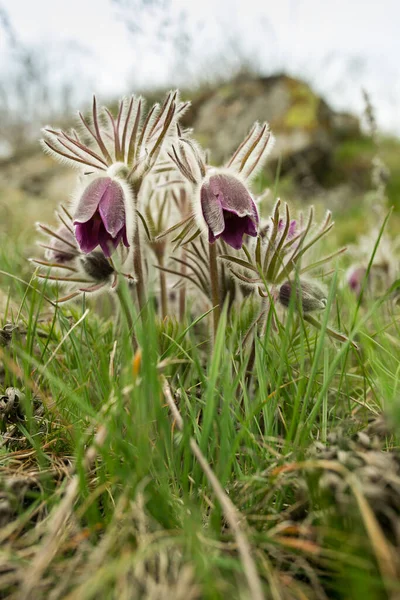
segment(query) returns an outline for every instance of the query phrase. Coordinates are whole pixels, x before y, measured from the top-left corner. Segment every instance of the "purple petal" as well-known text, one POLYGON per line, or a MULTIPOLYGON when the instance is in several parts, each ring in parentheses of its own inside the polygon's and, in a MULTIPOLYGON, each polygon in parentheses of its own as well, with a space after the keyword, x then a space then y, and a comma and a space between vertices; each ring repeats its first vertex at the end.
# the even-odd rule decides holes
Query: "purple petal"
POLYGON ((354 269, 353 269, 348 278, 348 282, 350 289, 357 293, 358 294, 361 290, 362 283, 366 273, 366 269, 363 267, 358 267, 354 269))
MULTIPOLYGON (((287 235, 287 239, 291 239, 292 238, 296 235, 297 231, 297 222, 296 220, 292 220, 289 224, 287 235)), ((278 229, 280 232, 284 230, 286 226, 287 221, 281 218, 279 221, 278 225, 278 229)))
POLYGON ((85 190, 80 200, 75 216, 74 221, 76 238, 81 250, 86 253, 90 253, 100 244, 105 256, 109 257, 122 239, 125 246, 129 247, 126 230, 126 216, 123 189, 117 182, 108 177, 101 177, 93 181, 85 190))
POLYGON ((240 217, 233 213, 224 210, 225 228, 223 232, 220 236, 226 243, 235 249, 240 249, 243 244, 243 236, 246 234, 255 237, 257 236, 257 229, 254 223, 250 217, 240 217))
POLYGON ((258 225, 259 218, 256 206, 250 194, 244 184, 233 175, 222 174, 211 176, 209 184, 211 190, 220 202, 223 209, 235 213, 240 217, 250 216, 258 225))
POLYGON ((116 237, 121 230, 125 227, 126 219, 123 188, 116 182, 111 179, 108 185, 104 190, 99 206, 99 211, 106 230, 112 237, 116 237))
POLYGON ((98 241, 103 252, 106 257, 110 257, 115 248, 118 246, 120 235, 114 238, 108 233, 103 225, 99 232, 98 241))
POLYGON ((126 227, 124 224, 124 226, 120 232, 119 235, 118 239, 122 239, 122 241, 125 246, 126 247, 130 247, 129 240, 128 242, 127 235, 126 227))
POLYGON ((84 223, 79 223, 75 224, 75 233, 77 241, 82 252, 89 253, 95 249, 99 242, 99 235, 100 229, 104 226, 99 215, 98 214, 88 221, 84 223))
POLYGON ((288 239, 290 239, 294 237, 296 235, 297 231, 297 222, 296 220, 292 220, 290 223, 289 229, 288 232, 288 239))
POLYGON ((244 234, 256 236, 259 219, 256 205, 244 184, 233 175, 220 174, 211 176, 208 183, 204 184, 201 189, 201 202, 202 212, 209 229, 209 242, 213 243, 220 237, 233 248, 238 249, 242 247, 244 234))
POLYGON ((216 195, 214 195, 210 187, 209 183, 204 183, 201 188, 201 205, 203 216, 209 229, 209 239, 210 243, 213 243, 218 235, 221 234, 225 227, 222 207, 220 202, 216 195))
POLYGON ((84 223, 93 217, 104 195, 113 181, 110 177, 99 177, 90 183, 85 189, 79 201, 77 209, 74 216, 74 224, 79 223, 84 223))

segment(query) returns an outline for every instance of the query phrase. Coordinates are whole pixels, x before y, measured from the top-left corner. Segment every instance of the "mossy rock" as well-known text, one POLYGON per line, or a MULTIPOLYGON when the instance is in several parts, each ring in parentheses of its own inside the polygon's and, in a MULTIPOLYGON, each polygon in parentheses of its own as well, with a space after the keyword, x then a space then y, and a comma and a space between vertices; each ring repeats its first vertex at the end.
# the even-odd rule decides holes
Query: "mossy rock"
POLYGON ((269 166, 271 174, 275 173, 280 158, 282 175, 292 173, 296 180, 311 176, 321 183, 332 162, 334 147, 338 138, 342 138, 349 123, 354 130, 359 131, 358 121, 348 116, 340 120, 341 132, 337 131, 339 122, 338 115, 303 81, 284 75, 278 75, 264 78, 247 75, 242 75, 234 80, 213 89, 201 91, 192 99, 192 106, 184 118, 184 124, 193 128, 194 134, 202 145, 210 148, 212 163, 222 164, 235 150, 246 135, 255 121, 268 121, 276 138, 276 144, 272 152, 269 166))

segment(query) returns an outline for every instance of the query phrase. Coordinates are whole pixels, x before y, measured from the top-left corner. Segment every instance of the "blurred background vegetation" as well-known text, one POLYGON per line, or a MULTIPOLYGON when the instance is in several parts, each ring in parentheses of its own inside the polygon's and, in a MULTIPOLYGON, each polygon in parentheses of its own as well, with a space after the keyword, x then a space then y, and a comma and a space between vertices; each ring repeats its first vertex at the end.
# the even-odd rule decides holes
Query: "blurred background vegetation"
MULTIPOLYGON (((105 0, 68 3, 68 7, 40 0, 33 6, 26 0, 0 1, 0 229, 29 238, 35 219, 48 219, 57 203, 67 200, 73 189, 73 175, 42 154, 37 141, 43 124, 70 125, 78 108, 84 110, 94 92, 104 101, 116 101, 119 94, 142 93, 152 101, 172 87, 181 86, 185 98, 192 99, 192 107, 185 117, 185 126, 192 127, 199 142, 210 150, 212 163, 221 164, 256 120, 268 120, 278 140, 270 162, 255 184, 255 193, 274 183, 279 172, 278 194, 289 202, 330 208, 341 225, 337 230, 341 243, 352 242, 364 229, 365 196, 374 186, 371 177, 377 156, 382 163, 388 202, 398 208, 400 184, 397 97, 396 65, 390 45, 397 43, 390 36, 395 3, 385 0, 379 12, 357 1, 342 14, 340 1, 335 16, 311 0, 288 0, 279 4, 250 2, 183 3, 178 0, 105 0), (365 118, 366 103, 362 90, 368 92, 374 112, 368 123, 365 118)), ((396 213, 391 227, 398 225, 396 213)))

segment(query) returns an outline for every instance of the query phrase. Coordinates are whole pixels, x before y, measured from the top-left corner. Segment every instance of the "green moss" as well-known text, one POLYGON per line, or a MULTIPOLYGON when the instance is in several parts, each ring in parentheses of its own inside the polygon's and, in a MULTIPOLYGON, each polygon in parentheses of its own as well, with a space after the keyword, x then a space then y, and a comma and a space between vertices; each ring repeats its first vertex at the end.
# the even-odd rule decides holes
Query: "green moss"
POLYGON ((287 112, 285 119, 285 126, 291 128, 297 128, 314 129, 318 124, 318 120, 317 116, 320 100, 307 85, 291 80, 289 83, 289 88, 292 101, 292 105, 287 112))

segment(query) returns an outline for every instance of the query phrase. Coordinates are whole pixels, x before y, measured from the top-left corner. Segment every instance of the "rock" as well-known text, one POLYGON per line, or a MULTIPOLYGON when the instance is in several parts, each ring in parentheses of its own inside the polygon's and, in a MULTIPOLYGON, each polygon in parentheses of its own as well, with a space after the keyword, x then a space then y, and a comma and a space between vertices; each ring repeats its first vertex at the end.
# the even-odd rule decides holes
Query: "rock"
POLYGON ((350 139, 358 138, 361 134, 360 125, 359 119, 352 114, 344 112, 339 113, 333 113, 332 118, 332 125, 333 129, 336 139, 342 141, 350 139))
POLYGON ((356 117, 343 113, 337 114, 304 82, 285 75, 278 75, 273 77, 257 78, 249 76, 242 76, 233 81, 195 97, 192 103, 192 108, 185 117, 185 125, 193 127, 195 136, 202 145, 210 148, 212 162, 218 164, 223 163, 238 146, 255 121, 268 121, 276 138, 276 143, 271 155, 270 166, 274 173, 278 158, 282 158, 281 173, 291 172, 298 179, 311 175, 321 183, 332 162, 335 143, 350 136, 359 135, 359 123, 356 117))

